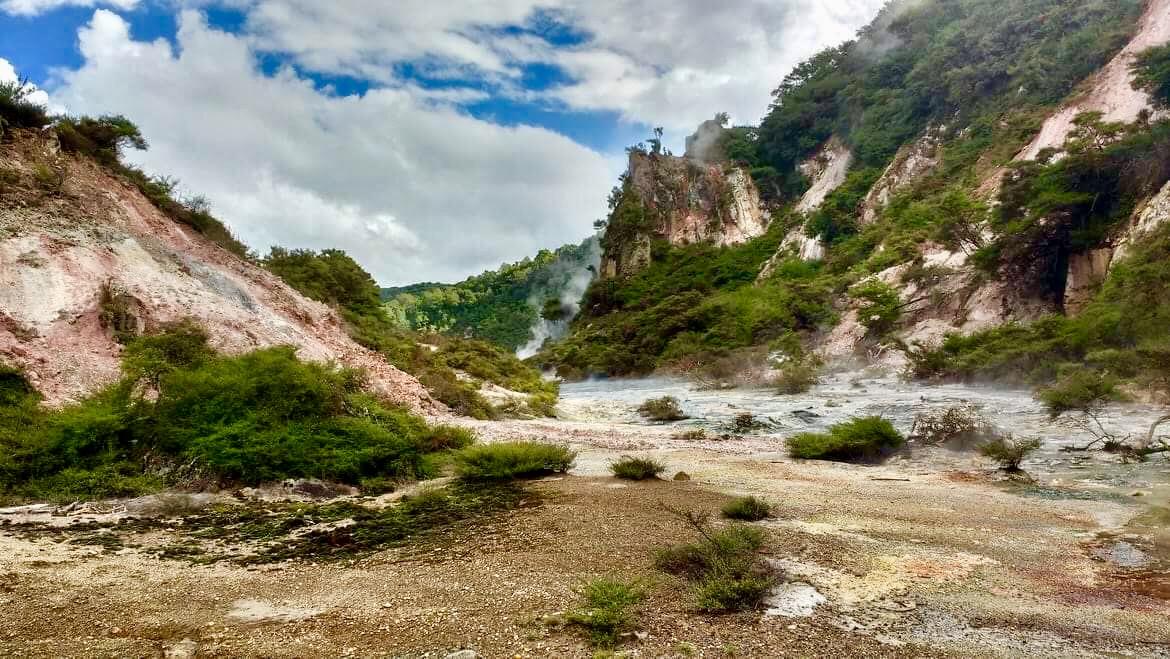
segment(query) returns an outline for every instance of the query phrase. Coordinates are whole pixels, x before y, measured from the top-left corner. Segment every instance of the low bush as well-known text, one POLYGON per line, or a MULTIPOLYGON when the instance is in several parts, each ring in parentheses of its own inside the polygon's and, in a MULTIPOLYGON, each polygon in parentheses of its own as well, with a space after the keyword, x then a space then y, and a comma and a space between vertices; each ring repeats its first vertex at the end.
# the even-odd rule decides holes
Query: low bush
POLYGON ((629 456, 625 456, 610 464, 609 468, 613 475, 619 479, 640 481, 644 480, 657 479, 666 469, 666 465, 658 461, 648 458, 641 458, 629 456))
POLYGON ((637 410, 642 417, 651 421, 663 423, 684 420, 689 418, 682 410, 677 398, 668 396, 645 401, 637 410))
POLYGON ((806 393, 820 382, 821 362, 814 358, 792 359, 776 367, 775 374, 771 377, 770 384, 782 395, 795 395, 806 393))
POLYGON ((7 128, 26 128, 39 129, 49 125, 52 121, 45 107, 30 100, 30 96, 34 90, 25 80, 0 82, 0 137, 4 134, 7 128))
POLYGON ((462 479, 470 481, 497 481, 536 477, 554 473, 564 473, 573 467, 576 453, 562 446, 535 442, 516 441, 472 446, 464 449, 455 456, 456 474, 462 479))
POLYGON ((655 556, 655 567, 661 571, 681 577, 693 583, 696 603, 700 610, 711 612, 750 610, 760 605, 776 582, 776 575, 760 558, 757 552, 763 547, 764 534, 757 529, 742 525, 732 525, 719 530, 711 530, 705 516, 694 513, 682 513, 683 518, 702 536, 700 542, 680 545, 660 550, 655 556))
POLYGON ((704 429, 695 429, 681 432, 672 435, 672 439, 680 441, 704 441, 710 438, 704 429))
POLYGON ((1076 368, 1067 373, 1051 386, 1040 389, 1036 396, 1044 405, 1051 418, 1055 419, 1068 412, 1096 413, 1106 404, 1120 399, 1120 394, 1117 388, 1118 380, 1110 375, 1086 368, 1076 368))
POLYGON ((617 645, 622 634, 633 630, 636 623, 631 610, 646 597, 639 585, 608 579, 595 579, 585 584, 580 593, 584 601, 583 605, 569 614, 567 619, 570 624, 581 628, 587 632, 590 643, 599 648, 610 649, 617 645))
POLYGON ((890 422, 879 417, 865 417, 834 425, 828 433, 803 433, 790 438, 788 442, 788 451, 792 458, 851 462, 879 462, 904 446, 905 439, 890 422))
POLYGON ((966 406, 959 406, 938 410, 933 410, 922 413, 916 417, 911 435, 911 441, 927 446, 942 446, 955 450, 968 450, 976 447, 981 443, 997 437, 997 432, 993 425, 981 416, 976 407, 966 406))
POLYGON ((1032 453, 1039 449, 1042 445, 1042 440, 1035 438, 1017 440, 1010 436, 1005 436, 994 439, 979 446, 979 453, 997 462, 1003 471, 1011 473, 1018 473, 1022 471, 1021 466, 1024 460, 1032 453))
POLYGON ((722 509, 723 516, 729 519, 745 521, 759 521, 767 518, 771 515, 772 507, 769 503, 754 496, 749 496, 736 499, 726 505, 722 509))
POLYGON ((25 381, 8 370, 0 374, 0 394, 14 403, 0 408, 0 498, 58 500, 138 495, 197 473, 202 481, 250 485, 289 478, 312 478, 354 484, 373 478, 407 480, 433 475, 432 454, 465 445, 472 439, 466 431, 444 427, 432 428, 408 410, 387 406, 364 392, 365 380, 361 373, 298 360, 292 348, 271 348, 235 357, 216 356, 207 345, 207 334, 190 321, 165 327, 162 333, 131 340, 124 351, 123 380, 78 403, 59 410, 42 409, 25 381))

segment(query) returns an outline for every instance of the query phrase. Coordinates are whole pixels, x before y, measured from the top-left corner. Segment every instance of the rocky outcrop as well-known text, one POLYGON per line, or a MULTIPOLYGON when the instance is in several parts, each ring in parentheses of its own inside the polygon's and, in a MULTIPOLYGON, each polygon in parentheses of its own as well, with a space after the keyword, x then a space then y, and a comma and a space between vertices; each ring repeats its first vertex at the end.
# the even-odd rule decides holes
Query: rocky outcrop
POLYGON ((205 326, 215 348, 233 354, 276 345, 294 345, 303 359, 336 363, 367 371, 372 389, 385 398, 431 416, 446 413, 418 381, 352 341, 336 311, 305 298, 269 272, 217 246, 189 228, 175 223, 130 185, 90 161, 57 155, 44 137, 26 134, 13 143, 0 146, 0 168, 30 181, 36 166, 50 166, 65 173, 63 193, 47 196, 33 186, 7 189, 0 196, 0 360, 22 368, 51 405, 59 405, 76 399, 118 379, 121 347, 116 338, 119 328, 133 332, 191 316, 205 326))
POLYGON ((633 152, 630 157, 622 204, 634 204, 639 225, 633 227, 617 224, 630 220, 612 218, 604 241, 605 251, 600 272, 603 277, 626 276, 649 264, 651 243, 655 240, 664 240, 676 246, 706 242, 722 247, 740 244, 763 235, 767 230, 770 217, 761 205, 759 192, 749 174, 742 168, 726 163, 707 163, 688 158, 633 152))
POLYGON ((941 126, 930 126, 918 140, 899 149, 891 163, 871 189, 863 203, 860 218, 862 224, 869 224, 873 223, 899 190, 932 171, 938 164, 938 150, 947 133, 947 127, 941 126))
POLYGON ((1151 109, 1151 101, 1146 91, 1133 89, 1133 76, 1130 67, 1136 55, 1150 48, 1170 42, 1170 0, 1150 0, 1134 37, 1116 57, 1090 79, 1085 92, 1067 104, 1058 112, 1046 120, 1036 138, 1016 158, 1020 160, 1033 160, 1044 148, 1062 148, 1073 129, 1073 121, 1078 114, 1093 111, 1103 113, 1104 121, 1130 123, 1136 120, 1142 111, 1151 109))
POLYGON ((1080 313, 1101 287, 1107 277, 1114 254, 1113 248, 1104 247, 1070 256, 1063 303, 1065 313, 1072 315, 1080 313))
POLYGON ((1158 193, 1139 208, 1132 219, 1115 242, 1113 257, 1113 263, 1127 256, 1135 243, 1158 228, 1170 221, 1170 183, 1167 183, 1158 193))
POLYGON ((799 166, 800 171, 810 182, 810 186, 796 206, 796 210, 803 213, 809 213, 817 210, 827 197, 844 183, 853 160, 853 154, 846 144, 839 138, 834 136, 822 146, 814 156, 799 166))

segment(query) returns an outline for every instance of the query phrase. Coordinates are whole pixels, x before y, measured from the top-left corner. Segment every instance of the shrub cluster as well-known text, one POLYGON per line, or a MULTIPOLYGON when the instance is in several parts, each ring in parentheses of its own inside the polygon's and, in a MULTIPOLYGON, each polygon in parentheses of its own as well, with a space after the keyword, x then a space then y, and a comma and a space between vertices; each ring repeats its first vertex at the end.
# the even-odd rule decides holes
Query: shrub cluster
POLYGON ((637 410, 642 417, 655 422, 665 423, 683 420, 689 418, 683 411, 677 398, 669 396, 665 397, 647 400, 637 410))
POLYGON ((977 408, 970 406, 960 406, 924 412, 916 416, 910 439, 919 444, 929 446, 942 446, 955 450, 966 450, 977 447, 980 443, 995 438, 998 434, 994 426, 980 415, 977 408))
POLYGON ((535 442, 521 442, 520 441, 470 446, 456 454, 456 472, 460 478, 470 481, 495 481, 537 477, 553 473, 564 473, 573 467, 576 453, 562 446, 535 442))
POLYGON ((700 532, 701 540, 695 543, 675 546, 659 551, 655 559, 656 569, 681 577, 692 583, 698 608, 707 612, 724 612, 755 609, 759 606, 776 583, 776 576, 760 558, 757 552, 764 545, 764 534, 757 529, 742 525, 733 525, 717 530, 710 529, 705 518, 690 513, 687 520, 700 532))
POLYGON ((353 484, 376 477, 406 480, 431 475, 435 469, 428 456, 472 441, 467 433, 446 427, 433 428, 406 410, 387 406, 364 392, 364 378, 357 372, 298 360, 292 348, 271 348, 236 357, 217 356, 207 347, 207 334, 192 323, 179 323, 156 335, 133 339, 125 349, 123 380, 75 405, 57 411, 43 410, 29 387, 8 369, 2 374, 4 396, 17 401, 0 409, 0 491, 7 498, 64 499, 138 494, 180 479, 249 484, 293 478, 317 478, 353 484))
POLYGON ((834 425, 827 433, 803 433, 788 439, 788 451, 792 457, 800 459, 827 460, 849 462, 879 462, 903 447, 905 439, 888 420, 878 417, 864 417, 834 425))
POLYGON ((567 620, 570 624, 582 628, 588 635, 590 641, 594 646, 604 649, 610 649, 617 645, 622 634, 633 630, 635 622, 631 609, 641 602, 646 595, 638 585, 610 579, 596 579, 586 583, 579 593, 584 601, 582 606, 568 615, 567 620))
POLYGON ((52 121, 45 107, 29 99, 33 89, 25 80, 0 82, 0 138, 4 135, 8 128, 24 128, 39 129, 49 125, 52 121))
POLYGON ((609 465, 609 469, 614 476, 620 479, 639 481, 655 479, 659 478, 666 469, 666 465, 653 459, 628 456, 624 456, 609 465))
POLYGON ((735 499, 723 507, 722 512, 725 518, 753 522, 768 518, 772 513, 772 506, 767 502, 754 496, 748 496, 735 499))
POLYGON ((1022 473, 1021 465, 1026 458, 1042 446, 1042 440, 1035 438, 1017 440, 1009 436, 1002 436, 987 442, 979 446, 979 453, 997 462, 1003 471, 1010 473, 1022 473))

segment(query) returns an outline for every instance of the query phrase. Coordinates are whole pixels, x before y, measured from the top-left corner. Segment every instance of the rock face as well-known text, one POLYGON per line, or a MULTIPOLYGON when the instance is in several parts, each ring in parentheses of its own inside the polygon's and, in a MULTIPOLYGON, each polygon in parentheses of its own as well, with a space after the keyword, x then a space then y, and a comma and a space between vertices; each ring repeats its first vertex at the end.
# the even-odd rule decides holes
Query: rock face
POLYGON ((133 187, 90 161, 57 155, 50 139, 25 133, 13 144, 0 145, 0 168, 29 175, 35 164, 49 162, 66 172, 63 194, 52 198, 35 191, 7 192, 0 198, 0 360, 22 368, 51 405, 65 404, 118 379, 121 347, 113 335, 120 327, 134 332, 191 316, 207 328, 214 347, 231 355, 276 345, 294 345, 303 359, 365 369, 373 389, 385 398, 431 416, 447 414, 418 381, 352 341, 338 315, 325 305, 306 299, 269 272, 217 246, 194 231, 169 219, 133 187), (111 300, 115 300, 118 314, 110 314, 111 300))
POLYGON ((651 243, 656 239, 665 240, 676 246, 706 242, 722 247, 744 243, 765 233, 770 219, 762 207, 758 190, 748 173, 741 168, 725 163, 710 164, 687 158, 635 152, 630 155, 627 186, 628 203, 638 204, 644 224, 620 239, 616 238, 617 228, 611 224, 600 274, 605 277, 630 275, 649 264, 651 243))
POLYGON ((938 164, 938 149, 946 135, 946 126, 932 126, 915 142, 902 147, 879 179, 871 189, 863 203, 860 218, 862 224, 871 224, 877 219, 878 215, 891 201, 895 193, 907 185, 932 171, 938 164))
POLYGON ((1072 130, 1074 117, 1083 112, 1095 111, 1103 113, 1105 121, 1131 123, 1137 119, 1140 112, 1152 108, 1147 92, 1132 88, 1133 75, 1129 69, 1134 57, 1143 51, 1170 41, 1170 0, 1150 0, 1133 39, 1119 54, 1091 79, 1087 92, 1072 101, 1045 122, 1039 134, 1016 158, 1022 160, 1033 160, 1045 148, 1062 148, 1072 130))
POLYGON ((1170 183, 1167 183, 1157 194, 1137 210, 1133 219, 1115 243, 1113 258, 1113 263, 1127 256, 1134 243, 1155 230, 1170 220, 1170 183))
POLYGON ((853 160, 852 152, 844 142, 834 136, 822 146, 820 150, 811 159, 800 165, 800 172, 810 180, 811 186, 796 206, 796 210, 803 213, 815 212, 831 193, 844 183, 853 160))

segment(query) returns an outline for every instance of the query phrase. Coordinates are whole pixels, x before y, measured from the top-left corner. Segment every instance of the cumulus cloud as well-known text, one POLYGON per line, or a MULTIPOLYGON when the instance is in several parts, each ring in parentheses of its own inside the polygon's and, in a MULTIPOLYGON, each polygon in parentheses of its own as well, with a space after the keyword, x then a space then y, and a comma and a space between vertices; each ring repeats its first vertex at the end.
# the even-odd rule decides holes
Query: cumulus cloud
POLYGON ((131 10, 139 6, 139 0, 1 0, 0 5, 0 11, 11 15, 34 16, 56 9, 69 6, 85 7, 108 6, 121 10, 131 10))
POLYGON ((247 0, 247 28, 258 48, 292 55, 302 67, 320 72, 341 73, 385 81, 393 80, 396 65, 406 62, 429 75, 459 78, 479 77, 520 98, 554 103, 572 110, 616 110, 625 120, 687 131, 719 111, 728 111, 739 122, 756 122, 768 107, 771 91, 795 64, 822 48, 847 40, 874 17, 887 0, 739 0, 729 3, 713 3, 708 0, 642 0, 638 2, 583 0, 502 0, 494 2, 407 0, 391 3, 370 3, 364 0, 247 0), (547 64, 565 71, 573 82, 533 94, 513 84, 525 64, 547 64), (581 43, 562 48, 535 36, 551 26, 567 27, 584 37, 581 43), (506 28, 526 26, 527 33, 506 28))
POLYGON ((149 171, 177 175, 188 190, 207 195, 216 211, 248 243, 261 250, 274 243, 290 247, 336 247, 348 251, 387 285, 427 280, 449 281, 579 238, 604 211, 605 194, 616 175, 612 161, 554 132, 526 126, 502 127, 462 114, 451 100, 410 86, 388 86, 357 96, 339 97, 322 91, 288 67, 268 76, 257 68, 254 47, 248 39, 209 28, 200 14, 189 10, 180 15, 176 49, 168 41, 135 42, 124 19, 109 11, 98 10, 78 35, 84 63, 78 70, 60 73, 53 98, 79 113, 122 113, 136 120, 153 146, 149 152, 130 155, 149 171))
MULTIPOLYGON (((26 83, 26 87, 29 91, 27 98, 31 102, 48 107, 54 111, 60 111, 52 106, 48 95, 45 91, 38 88, 30 83, 26 83)), ((20 77, 12 64, 4 58, 0 58, 0 83, 15 83, 20 82, 20 77)))

